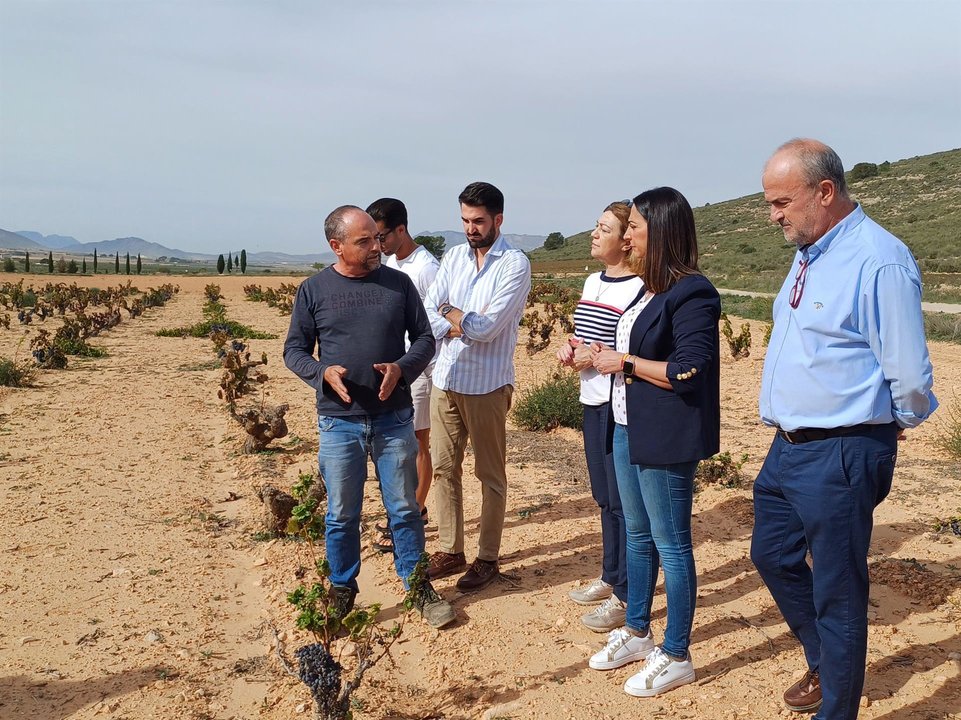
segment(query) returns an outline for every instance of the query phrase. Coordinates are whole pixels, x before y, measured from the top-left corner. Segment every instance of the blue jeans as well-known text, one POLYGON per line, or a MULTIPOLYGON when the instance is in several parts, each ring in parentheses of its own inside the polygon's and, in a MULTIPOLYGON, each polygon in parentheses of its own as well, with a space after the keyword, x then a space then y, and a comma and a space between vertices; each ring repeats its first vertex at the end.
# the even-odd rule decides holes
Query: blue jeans
POLYGON ((630 462, 627 427, 616 423, 613 438, 613 451, 617 482, 626 524, 628 591, 626 626, 642 635, 649 629, 651 608, 660 562, 663 566, 667 599, 667 623, 662 648, 668 655, 684 659, 688 654, 695 602, 697 584, 691 532, 694 475, 697 467, 697 461, 660 466, 635 465, 630 462))
POLYGON ((873 526, 873 510, 890 491, 896 456, 896 427, 892 424, 867 426, 857 434, 793 445, 776 436, 754 485, 755 524, 750 555, 790 629, 802 644, 809 670, 819 670, 823 704, 815 717, 820 720, 852 720, 857 717, 865 670, 869 581, 867 558, 873 526), (813 559, 813 572, 805 560, 809 551, 813 559))
POLYGON ((318 416, 320 438, 318 458, 320 471, 328 493, 325 539, 327 557, 331 570, 331 584, 359 589, 356 581, 361 565, 360 524, 368 455, 375 464, 381 492, 393 538, 396 572, 407 588, 407 580, 425 549, 424 526, 415 494, 418 481, 416 467, 417 444, 414 432, 412 407, 376 415, 334 416, 318 416))
POLYGON ((585 453, 592 495, 600 509, 603 554, 601 579, 613 587, 614 596, 627 603, 627 571, 625 526, 624 515, 618 490, 612 452, 608 451, 613 423, 608 402, 598 406, 583 405, 583 430, 585 453))

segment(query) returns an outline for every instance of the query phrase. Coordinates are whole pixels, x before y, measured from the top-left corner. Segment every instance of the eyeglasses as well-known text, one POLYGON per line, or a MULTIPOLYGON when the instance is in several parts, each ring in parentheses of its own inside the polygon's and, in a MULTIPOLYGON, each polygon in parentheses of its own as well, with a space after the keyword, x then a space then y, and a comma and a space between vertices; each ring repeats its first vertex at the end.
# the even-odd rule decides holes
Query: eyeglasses
POLYGON ((809 259, 803 259, 800 263, 789 298, 790 306, 794 309, 798 308, 802 297, 806 278, 806 274, 809 263, 809 259))
POLYGON ((396 228, 392 228, 379 233, 374 236, 378 242, 383 243, 387 236, 394 232, 396 228))
POLYGON ((620 201, 620 203, 625 205, 629 208, 633 207, 633 200, 631 199, 627 199, 620 201))

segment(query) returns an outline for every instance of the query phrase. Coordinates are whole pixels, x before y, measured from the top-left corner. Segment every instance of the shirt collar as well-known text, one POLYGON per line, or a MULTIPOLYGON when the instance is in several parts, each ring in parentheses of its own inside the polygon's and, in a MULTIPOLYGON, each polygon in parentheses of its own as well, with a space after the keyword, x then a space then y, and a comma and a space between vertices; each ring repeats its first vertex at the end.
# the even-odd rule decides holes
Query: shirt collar
MULTIPOLYGON (((490 247, 485 256, 485 262, 487 255, 499 256, 511 248, 503 235, 499 233, 497 238, 493 244, 490 247)), ((477 254, 475 248, 470 248, 470 256, 476 260, 477 254)))
POLYGON ((856 227, 865 217, 864 211, 859 203, 855 203, 855 208, 816 242, 801 251, 805 258, 809 259, 813 259, 819 255, 828 252, 836 238, 856 227))

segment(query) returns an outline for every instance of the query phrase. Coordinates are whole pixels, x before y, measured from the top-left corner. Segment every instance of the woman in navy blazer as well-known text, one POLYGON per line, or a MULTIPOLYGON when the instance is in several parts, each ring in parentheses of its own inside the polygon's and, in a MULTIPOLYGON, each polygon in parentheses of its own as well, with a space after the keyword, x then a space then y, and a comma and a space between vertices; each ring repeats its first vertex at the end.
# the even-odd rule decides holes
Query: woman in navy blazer
POLYGON ((613 455, 627 532, 628 600, 625 627, 612 631, 605 648, 590 658, 590 667, 607 671, 646 658, 643 668, 624 683, 625 693, 649 697, 693 681, 696 674, 688 651, 696 596, 696 575, 691 534, 694 476, 698 462, 719 452, 719 334, 720 298, 714 286, 698 271, 698 254, 693 212, 682 194, 670 187, 646 191, 634 199, 626 238, 631 243, 638 272, 648 291, 625 311, 618 324, 615 349, 595 343, 592 347, 593 365, 602 373, 613 375, 612 410, 614 417, 613 455), (650 614, 659 563, 663 565, 667 598, 667 624, 662 645, 656 646, 650 626, 650 614))

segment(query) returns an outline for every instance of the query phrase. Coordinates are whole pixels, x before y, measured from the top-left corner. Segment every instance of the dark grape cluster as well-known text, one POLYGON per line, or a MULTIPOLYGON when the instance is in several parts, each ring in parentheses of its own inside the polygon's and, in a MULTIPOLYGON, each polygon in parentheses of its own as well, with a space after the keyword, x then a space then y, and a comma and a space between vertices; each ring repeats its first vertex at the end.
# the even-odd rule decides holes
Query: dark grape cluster
POLYGON ((342 665, 335 660, 327 649, 321 643, 314 643, 302 647, 294 653, 299 663, 299 677, 308 687, 318 705, 325 706, 335 700, 340 690, 342 665))

